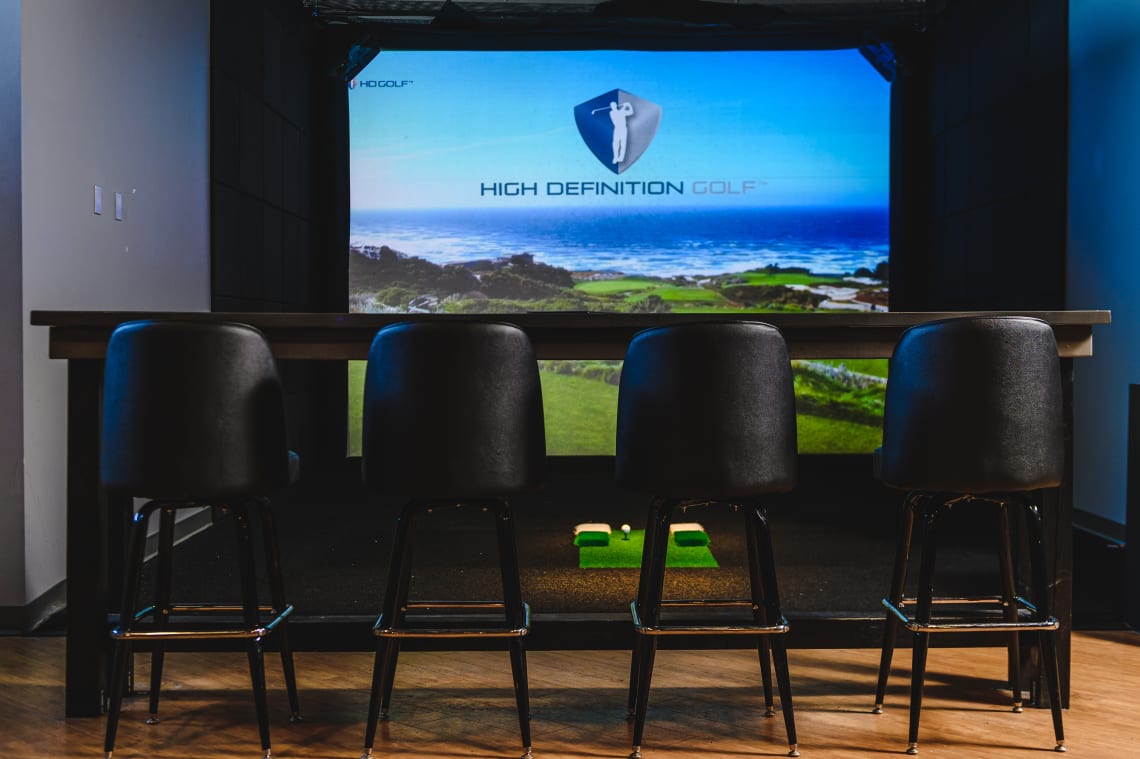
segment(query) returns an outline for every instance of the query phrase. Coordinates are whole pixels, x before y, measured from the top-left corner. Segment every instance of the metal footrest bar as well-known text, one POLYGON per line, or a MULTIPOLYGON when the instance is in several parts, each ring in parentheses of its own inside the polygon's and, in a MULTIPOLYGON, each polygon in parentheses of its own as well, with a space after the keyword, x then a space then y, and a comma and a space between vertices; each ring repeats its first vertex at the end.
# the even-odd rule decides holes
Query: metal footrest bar
MULTIPOLYGON (((777 623, 769 625, 742 624, 720 625, 702 625, 660 624, 651 626, 643 624, 637 609, 637 602, 633 601, 630 605, 634 628, 638 634, 658 636, 665 635, 689 635, 712 634, 763 635, 787 633, 790 629, 787 619, 781 616, 777 623)), ((736 607, 753 608, 752 602, 747 600, 672 600, 661 602, 661 607, 702 608, 717 608, 736 607)))
MULTIPOLYGON (((382 626, 382 620, 378 620, 372 630, 373 635, 380 637, 405 638, 443 638, 447 639, 470 638, 499 638, 522 637, 528 635, 531 622, 530 604, 522 603, 524 615, 523 626, 515 628, 413 628, 382 626)), ((506 605, 502 602, 456 601, 426 601, 407 604, 407 610, 436 611, 461 611, 506 610, 506 605)))
MULTIPOLYGON (((1004 599, 1000 596, 945 596, 932 599, 932 605, 980 605, 991 604, 1004 607, 1004 599)), ((1014 598, 1018 605, 1034 613, 1037 611, 1037 607, 1027 600, 1018 596, 1014 598)), ((900 600, 900 606, 913 605, 917 603, 917 597, 905 597, 900 600)))
MULTIPOLYGON (((916 603, 914 598, 903 599, 898 606, 884 598, 881 603, 911 632, 939 633, 944 632, 975 632, 1028 630, 1039 631, 1056 630, 1060 626, 1056 617, 1049 617, 1043 620, 1011 621, 997 621, 954 619, 946 621, 920 623, 908 616, 900 607, 916 603)), ((935 598, 934 603, 940 605, 959 605, 993 603, 1003 606, 1001 597, 988 598, 967 597, 963 598, 935 598)), ((1019 608, 1035 613, 1037 609, 1034 605, 1022 598, 1016 596, 1015 600, 1019 608)))
MULTIPOLYGON (((283 620, 293 613, 294 607, 290 604, 273 619, 268 624, 252 628, 229 628, 225 629, 193 628, 151 630, 123 630, 117 627, 110 632, 113 639, 129 640, 190 640, 213 639, 252 639, 263 638, 273 631, 283 620)), ((171 606, 171 612, 220 613, 230 613, 244 611, 242 606, 198 604, 194 605, 171 606)), ((137 613, 134 617, 134 621, 139 621, 154 613, 154 607, 150 606, 137 613)), ((271 607, 259 607, 259 611, 271 613, 275 610, 271 607)))

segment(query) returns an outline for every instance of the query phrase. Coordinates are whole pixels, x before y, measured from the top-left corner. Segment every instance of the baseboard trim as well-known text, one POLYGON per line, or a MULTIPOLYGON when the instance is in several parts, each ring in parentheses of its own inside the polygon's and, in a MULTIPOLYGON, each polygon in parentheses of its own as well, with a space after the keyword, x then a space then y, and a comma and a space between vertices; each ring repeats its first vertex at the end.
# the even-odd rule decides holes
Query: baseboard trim
MULTIPOLYGON (((67 584, 66 579, 60 581, 28 604, 22 605, 0 606, 0 635, 17 635, 35 633, 55 616, 66 609, 67 584)), ((210 508, 204 508, 175 523, 175 542, 179 543, 212 526, 212 517, 210 508)), ((152 558, 157 551, 157 535, 149 535, 145 550, 147 559, 152 558)))
POLYGON ((34 633, 50 619, 66 607, 66 579, 61 581, 24 606, 0 606, 0 634, 23 634, 34 633))
POLYGON ((1074 508, 1073 515, 1073 521, 1074 527, 1095 535, 1114 543, 1125 544, 1126 525, 1078 508, 1074 508))

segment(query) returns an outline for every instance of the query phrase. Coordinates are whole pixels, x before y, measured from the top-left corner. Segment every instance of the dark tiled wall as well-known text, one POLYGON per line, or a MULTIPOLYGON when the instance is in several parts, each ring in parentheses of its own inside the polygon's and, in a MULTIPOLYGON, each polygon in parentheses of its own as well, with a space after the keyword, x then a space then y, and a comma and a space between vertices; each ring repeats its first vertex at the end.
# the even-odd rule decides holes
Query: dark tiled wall
POLYGON ((306 15, 299 4, 252 0, 237 3, 214 0, 211 11, 212 290, 214 311, 322 311, 321 277, 313 243, 316 220, 311 177, 313 145, 310 102, 312 48, 306 15))
MULTIPOLYGON (((336 162, 326 145, 334 144, 345 119, 338 114, 336 97, 343 97, 344 83, 324 75, 322 44, 300 0, 213 0, 211 7, 211 211, 212 309, 217 312, 303 312, 344 311, 347 294, 343 271, 347 265, 347 248, 336 243, 348 230, 327 237, 337 225, 334 200, 342 191, 321 189, 346 178, 325 166, 336 162)), ((344 457, 344 365, 281 362, 290 420, 290 443, 308 465, 344 457)))
POLYGON ((902 46, 911 74, 896 87, 897 123, 907 133, 895 155, 897 181, 891 190, 902 219, 896 221, 893 255, 895 309, 1064 308, 1067 194, 1067 60, 1068 0, 951 0, 941 18, 926 33, 902 46))

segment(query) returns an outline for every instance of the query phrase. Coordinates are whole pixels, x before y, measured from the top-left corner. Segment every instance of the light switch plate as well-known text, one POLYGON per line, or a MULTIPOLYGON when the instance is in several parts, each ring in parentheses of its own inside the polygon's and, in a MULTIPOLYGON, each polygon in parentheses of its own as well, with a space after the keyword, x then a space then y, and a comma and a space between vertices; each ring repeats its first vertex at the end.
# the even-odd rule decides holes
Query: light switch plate
POLYGON ((115 198, 115 221, 123 221, 123 197, 121 192, 117 192, 114 194, 115 198))
POLYGON ((94 205, 93 212, 97 215, 102 215, 102 205, 103 201, 102 198, 103 188, 99 185, 94 185, 94 205))

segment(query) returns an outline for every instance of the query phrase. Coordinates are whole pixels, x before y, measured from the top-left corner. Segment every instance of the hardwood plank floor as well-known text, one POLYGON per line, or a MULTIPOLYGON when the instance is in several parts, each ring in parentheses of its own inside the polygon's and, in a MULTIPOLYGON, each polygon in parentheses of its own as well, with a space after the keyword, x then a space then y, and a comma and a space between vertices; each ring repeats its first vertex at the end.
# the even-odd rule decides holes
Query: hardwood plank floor
MULTIPOLYGON (((507 653, 415 652, 401 655, 390 720, 380 724, 376 756, 513 757, 520 753, 507 653)), ((782 718, 764 719, 754 652, 738 651, 664 651, 658 654, 643 754, 647 759, 782 756, 786 750, 782 718)), ((148 705, 143 695, 126 700, 115 757, 254 757, 260 755, 244 654, 225 653, 168 653, 160 725, 144 725, 148 705)), ((824 759, 865 759, 906 750, 909 651, 898 652, 884 715, 870 715, 878 651, 858 650, 791 650, 790 659, 797 725, 803 756, 824 759)), ((1049 712, 1035 708, 1012 714, 1003 685, 1004 649, 932 649, 919 743, 922 757, 1042 757, 1054 747, 1049 712)), ((538 759, 627 757, 631 730, 624 719, 629 654, 611 651, 537 651, 529 654, 534 746, 538 759)), ((63 719, 63 638, 0 638, 0 751, 6 759, 55 756, 101 756, 103 719, 63 719)), ((356 757, 360 754, 372 656, 358 653, 301 653, 296 656, 304 722, 291 726, 277 657, 267 655, 275 757, 356 757)), ((1140 751, 1140 633, 1076 633, 1073 644, 1072 707, 1064 714, 1070 756, 1128 756, 1140 751)), ((139 656, 137 682, 146 683, 146 657, 139 656)))

